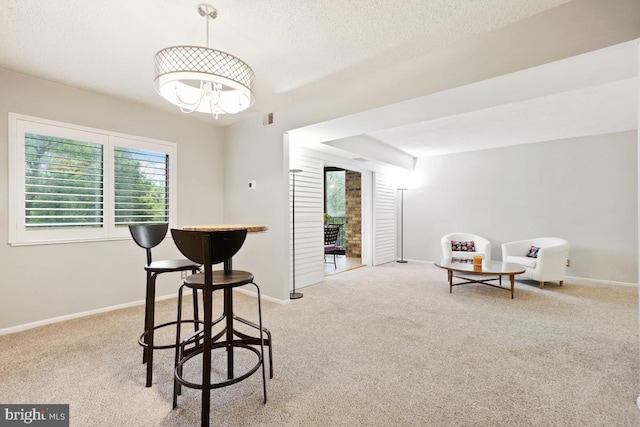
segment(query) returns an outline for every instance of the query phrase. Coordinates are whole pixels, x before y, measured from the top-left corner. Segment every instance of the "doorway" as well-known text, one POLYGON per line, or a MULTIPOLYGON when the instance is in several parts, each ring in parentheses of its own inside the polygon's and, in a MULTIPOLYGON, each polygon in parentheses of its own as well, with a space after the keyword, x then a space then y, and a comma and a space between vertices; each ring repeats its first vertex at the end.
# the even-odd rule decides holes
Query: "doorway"
POLYGON ((360 267, 362 256, 362 184, 361 173, 337 167, 328 166, 324 168, 324 217, 325 227, 338 224, 340 228, 334 249, 325 254, 325 276, 360 267))

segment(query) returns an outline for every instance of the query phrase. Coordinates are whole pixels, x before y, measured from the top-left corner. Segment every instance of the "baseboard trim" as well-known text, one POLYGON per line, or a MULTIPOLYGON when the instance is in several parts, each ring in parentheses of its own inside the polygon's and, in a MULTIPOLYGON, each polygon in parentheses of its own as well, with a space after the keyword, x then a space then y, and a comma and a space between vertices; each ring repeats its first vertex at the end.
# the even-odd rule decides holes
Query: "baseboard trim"
POLYGON ((624 286, 638 287, 638 283, 624 282, 614 281, 608 280, 587 278, 581 277, 570 276, 566 276, 565 282, 576 284, 592 284, 624 286))
MULTIPOLYGON (((280 304, 285 304, 290 301, 288 300, 283 300, 268 296, 262 295, 261 294, 261 299, 264 300, 280 304)), ((236 288, 235 291, 255 298, 257 297, 257 293, 247 289, 240 288, 236 288)))
MULTIPOLYGON (((29 323, 6 328, 0 330, 0 336, 12 334, 47 325, 103 313, 138 306, 144 306, 146 300, 140 300, 92 310, 51 318, 29 323)), ((261 298, 268 301, 283 304, 287 302, 276 298, 262 295, 261 298)), ((160 301, 164 300, 177 298, 177 292, 174 294, 170 294, 158 297, 156 297, 156 301, 160 301)), ((237 288, 236 291, 255 298, 257 294, 248 290, 237 288)))
MULTIPOLYGON (((108 312, 131 307, 143 305, 145 304, 145 299, 106 307, 97 309, 46 319, 3 329, 0 329, 0 336, 6 335, 31 329, 38 327, 65 321, 108 312)), ((175 298, 177 297, 177 292, 176 294, 157 297, 156 300, 161 300, 175 298)))

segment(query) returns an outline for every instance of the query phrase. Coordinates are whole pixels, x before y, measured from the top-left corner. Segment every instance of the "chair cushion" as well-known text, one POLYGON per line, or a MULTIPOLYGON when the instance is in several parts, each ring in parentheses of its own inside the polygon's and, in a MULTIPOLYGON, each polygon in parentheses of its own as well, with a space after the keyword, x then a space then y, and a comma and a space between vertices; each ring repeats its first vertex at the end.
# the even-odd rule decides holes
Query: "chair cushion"
POLYGON ((527 254, 526 253, 526 257, 535 258, 537 258, 538 254, 538 252, 540 249, 540 248, 535 246, 531 246, 527 254))
POLYGON ((473 241, 453 241, 452 239, 451 244, 451 250, 454 251, 471 252, 475 252, 475 242, 473 241))
POLYGON ((332 244, 328 245, 324 245, 325 254, 327 252, 328 252, 336 250, 336 246, 335 244, 332 244))
POLYGON ((522 265, 526 267, 536 268, 537 260, 536 258, 527 257, 511 256, 507 256, 506 262, 511 263, 522 265))

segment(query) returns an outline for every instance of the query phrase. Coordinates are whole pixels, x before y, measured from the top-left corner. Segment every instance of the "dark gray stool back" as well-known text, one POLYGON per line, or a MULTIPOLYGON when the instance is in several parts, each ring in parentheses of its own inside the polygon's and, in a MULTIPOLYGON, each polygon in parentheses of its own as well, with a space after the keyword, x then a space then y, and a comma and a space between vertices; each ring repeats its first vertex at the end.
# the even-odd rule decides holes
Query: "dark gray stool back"
POLYGON ((129 225, 129 229, 133 239, 137 245, 145 249, 147 254, 147 264, 152 263, 151 249, 160 244, 164 239, 168 230, 168 223, 162 223, 158 224, 129 225))

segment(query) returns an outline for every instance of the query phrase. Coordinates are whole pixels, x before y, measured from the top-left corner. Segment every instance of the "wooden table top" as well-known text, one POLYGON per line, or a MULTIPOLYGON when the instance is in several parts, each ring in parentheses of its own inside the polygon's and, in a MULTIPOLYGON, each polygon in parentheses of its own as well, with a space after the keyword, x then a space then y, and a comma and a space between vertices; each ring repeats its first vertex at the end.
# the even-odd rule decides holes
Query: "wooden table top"
POLYGON ((268 231, 268 226, 259 224, 208 224, 204 225, 198 225, 184 226, 183 229, 185 230, 200 231, 221 231, 240 230, 245 229, 249 232, 263 232, 268 231))
POLYGON ((524 267, 516 264, 497 261, 489 261, 483 260, 481 265, 475 266, 471 263, 461 262, 446 258, 439 261, 434 262, 435 265, 444 269, 462 273, 468 273, 488 275, 513 275, 525 273, 524 267))

